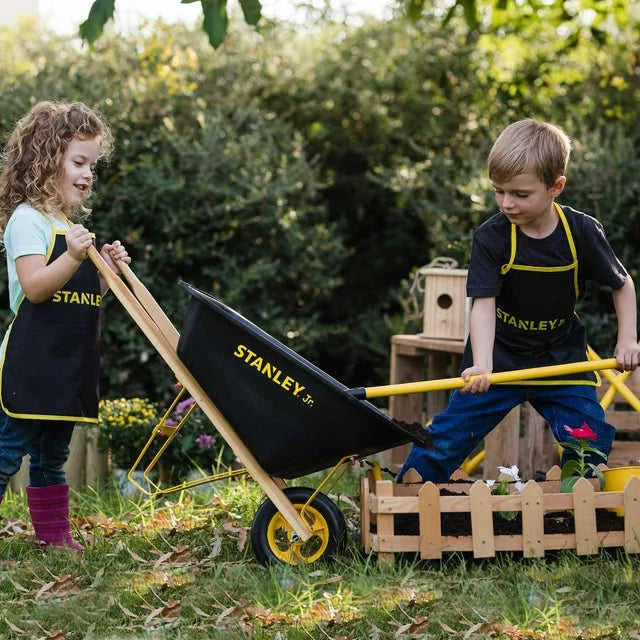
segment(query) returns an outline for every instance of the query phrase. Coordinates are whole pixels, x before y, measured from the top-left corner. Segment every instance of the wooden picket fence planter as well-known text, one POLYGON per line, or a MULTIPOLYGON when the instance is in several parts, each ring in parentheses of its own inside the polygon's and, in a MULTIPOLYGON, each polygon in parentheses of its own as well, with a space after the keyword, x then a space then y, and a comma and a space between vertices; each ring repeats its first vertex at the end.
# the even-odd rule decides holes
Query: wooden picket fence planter
POLYGON ((542 482, 529 481, 521 494, 493 495, 485 482, 457 481, 454 475, 451 483, 396 484, 388 480, 373 481, 370 475, 361 479, 361 525, 363 546, 366 552, 376 552, 380 563, 393 562, 395 553, 419 553, 422 559, 440 559, 445 552, 471 552, 475 558, 494 557, 498 551, 521 552, 524 557, 543 557, 546 551, 572 549, 579 555, 596 554, 602 547, 622 547, 629 553, 640 553, 640 478, 631 478, 623 491, 601 492, 596 480, 579 479, 571 493, 560 493, 560 468, 553 467, 542 482), (494 535, 493 511, 522 511, 522 531, 520 535, 494 535), (573 511, 575 533, 544 534, 544 512, 573 511), (470 513, 471 535, 441 536, 443 515, 452 512, 470 513), (596 509, 607 509, 624 507, 624 531, 597 531, 596 509), (394 535, 394 516, 400 514, 418 514, 419 535, 394 535), (454 492, 458 495, 440 495, 442 488, 454 492))

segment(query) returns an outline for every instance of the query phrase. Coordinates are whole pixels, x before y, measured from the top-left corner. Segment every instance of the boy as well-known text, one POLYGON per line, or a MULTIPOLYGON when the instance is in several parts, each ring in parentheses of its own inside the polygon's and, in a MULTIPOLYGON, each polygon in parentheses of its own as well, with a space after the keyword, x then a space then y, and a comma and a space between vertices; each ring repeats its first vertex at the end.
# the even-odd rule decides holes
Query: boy
MULTIPOLYGON (((638 366, 640 347, 637 342, 636 296, 633 281, 613 252, 598 221, 567 206, 559 206, 554 200, 562 193, 571 146, 568 136, 558 127, 529 118, 509 125, 496 140, 488 158, 488 171, 500 211, 474 231, 466 294, 473 299, 469 338, 462 361, 462 376, 469 384, 452 394, 446 410, 435 417, 429 428, 433 442, 432 450, 414 445, 399 474, 399 482, 410 468, 416 469, 424 481, 443 482, 512 408, 527 400, 548 421, 556 439, 561 443, 571 438, 563 426, 574 428, 586 421, 598 436, 592 445, 608 456, 616 429, 606 422, 595 391, 600 379, 593 373, 491 386, 487 373, 582 361, 588 359, 585 329, 573 310, 589 279, 611 287, 618 323, 617 343, 614 354, 620 370, 633 370, 638 366)), ((562 463, 574 455, 570 449, 564 449, 562 463)), ((602 458, 590 460, 598 465, 602 458)))

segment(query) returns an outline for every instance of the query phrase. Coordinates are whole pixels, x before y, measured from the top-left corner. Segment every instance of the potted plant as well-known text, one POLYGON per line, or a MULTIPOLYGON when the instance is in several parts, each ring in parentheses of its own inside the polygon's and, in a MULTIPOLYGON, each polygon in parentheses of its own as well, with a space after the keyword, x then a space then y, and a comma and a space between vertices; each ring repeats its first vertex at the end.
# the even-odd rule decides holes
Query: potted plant
POLYGON ((126 478, 127 472, 131 469, 159 420, 158 410, 155 404, 144 398, 120 398, 101 400, 99 406, 98 439, 98 446, 99 450, 109 455, 112 473, 116 478, 123 477, 121 489, 128 484, 126 478))

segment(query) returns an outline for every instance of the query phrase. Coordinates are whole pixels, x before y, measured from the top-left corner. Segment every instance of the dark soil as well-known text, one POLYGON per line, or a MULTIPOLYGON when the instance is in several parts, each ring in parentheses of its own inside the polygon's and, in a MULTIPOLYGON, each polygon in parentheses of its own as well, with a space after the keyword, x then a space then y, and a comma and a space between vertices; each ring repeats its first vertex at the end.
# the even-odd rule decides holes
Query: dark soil
POLYGON ((409 437, 411 441, 427 449, 433 449, 433 443, 431 435, 427 429, 425 429, 424 425, 418 422, 414 422, 410 423, 393 419, 393 423, 409 437))
MULTIPOLYGON (((462 512, 458 513, 441 513, 441 535, 455 537, 471 535, 471 516, 469 512, 462 512)), ((544 514, 544 534, 563 534, 576 532, 573 514, 568 511, 548 512, 544 514)), ((513 520, 508 520, 502 517, 498 512, 493 512, 493 519, 494 535, 522 535, 522 515, 519 511, 513 520)), ((607 509, 596 509, 596 525, 598 531, 619 531, 624 530, 624 518, 607 509)), ((394 535, 419 535, 418 515, 413 514, 399 514, 394 517, 394 535)), ((456 493, 441 488, 441 495, 456 495, 456 493)))

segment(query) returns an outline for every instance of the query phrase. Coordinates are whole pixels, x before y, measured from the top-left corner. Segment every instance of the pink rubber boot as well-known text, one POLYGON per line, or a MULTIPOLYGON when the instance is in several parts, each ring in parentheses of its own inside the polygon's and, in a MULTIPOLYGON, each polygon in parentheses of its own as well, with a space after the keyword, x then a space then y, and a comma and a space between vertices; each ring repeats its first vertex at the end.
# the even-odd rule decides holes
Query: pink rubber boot
POLYGON ((68 484, 39 487, 28 486, 26 490, 29 508, 35 532, 36 539, 48 546, 67 547, 75 551, 84 552, 84 547, 73 540, 70 528, 69 517, 68 484))

